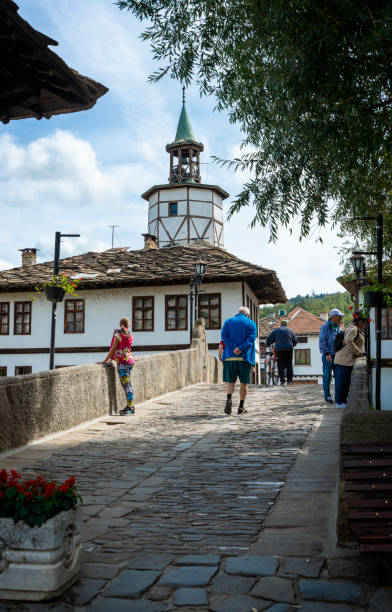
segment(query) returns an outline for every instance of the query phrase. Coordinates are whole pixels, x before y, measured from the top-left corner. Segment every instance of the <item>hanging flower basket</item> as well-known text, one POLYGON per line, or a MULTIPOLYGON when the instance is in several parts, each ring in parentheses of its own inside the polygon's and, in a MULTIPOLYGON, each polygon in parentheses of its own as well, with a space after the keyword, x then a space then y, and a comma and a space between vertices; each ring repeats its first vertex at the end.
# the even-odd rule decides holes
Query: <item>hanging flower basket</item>
POLYGON ((19 474, 12 470, 10 474, 1 469, 0 474, 0 599, 32 601, 40 601, 58 596, 79 578, 82 556, 81 528, 82 524, 82 513, 75 487, 75 479, 72 477, 63 484, 57 486, 55 482, 48 482, 40 476, 33 480, 21 481, 19 474))
POLYGON ((368 307, 390 308, 392 304, 391 293, 386 293, 379 291, 367 291, 365 294, 365 302, 368 307))
MULTIPOLYGON (((55 302, 61 302, 64 298, 65 295, 77 296, 76 289, 79 283, 79 279, 73 279, 69 277, 64 273, 60 274, 54 275, 51 280, 46 282, 41 286, 36 286, 34 291, 39 292, 44 291, 45 294, 48 301, 55 302)), ((32 295, 31 300, 36 299, 32 295)))
POLYGON ((367 291, 365 294, 365 302, 368 307, 376 307, 381 305, 382 301, 382 295, 380 292, 372 291, 367 291))
POLYGON ((46 285, 48 286, 44 286, 43 290, 45 294, 48 301, 55 302, 62 302, 65 295, 65 290, 61 287, 52 286, 46 285))

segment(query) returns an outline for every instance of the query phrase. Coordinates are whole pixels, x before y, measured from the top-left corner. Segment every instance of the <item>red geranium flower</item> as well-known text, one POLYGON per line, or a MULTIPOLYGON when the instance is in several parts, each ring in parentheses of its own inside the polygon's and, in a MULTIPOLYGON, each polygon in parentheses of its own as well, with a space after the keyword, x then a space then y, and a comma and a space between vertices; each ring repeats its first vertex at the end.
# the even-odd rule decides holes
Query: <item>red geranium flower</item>
POLYGON ((54 482, 50 482, 46 487, 44 493, 46 499, 50 498, 53 494, 55 490, 56 483, 54 482))
POLYGON ((352 310, 354 308, 351 306, 349 306, 349 310, 352 310))

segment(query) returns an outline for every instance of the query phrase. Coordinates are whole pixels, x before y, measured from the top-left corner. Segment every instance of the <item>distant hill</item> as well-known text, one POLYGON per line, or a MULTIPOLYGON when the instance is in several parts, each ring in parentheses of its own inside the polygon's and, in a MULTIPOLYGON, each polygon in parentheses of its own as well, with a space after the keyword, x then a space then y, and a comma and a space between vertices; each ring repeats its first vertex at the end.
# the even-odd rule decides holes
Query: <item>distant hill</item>
POLYGON ((350 296, 348 292, 337 292, 335 293, 325 293, 308 295, 304 296, 298 295, 296 297, 290 298, 288 302, 271 306, 264 306, 260 307, 260 316, 265 316, 271 313, 279 314, 279 310, 286 310, 287 314, 296 307, 298 306, 318 316, 322 312, 328 312, 333 308, 338 308, 345 313, 344 321, 347 322, 351 319, 349 308, 349 306, 353 306, 350 296))

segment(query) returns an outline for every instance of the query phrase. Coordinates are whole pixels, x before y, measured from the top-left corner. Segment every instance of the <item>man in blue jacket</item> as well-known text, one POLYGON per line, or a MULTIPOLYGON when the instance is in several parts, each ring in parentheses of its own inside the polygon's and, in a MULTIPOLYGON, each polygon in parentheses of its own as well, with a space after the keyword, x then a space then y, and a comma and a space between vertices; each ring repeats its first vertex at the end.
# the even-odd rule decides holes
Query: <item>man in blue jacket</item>
POLYGON ((325 401, 329 403, 333 403, 330 391, 330 387, 332 371, 335 370, 334 360, 335 356, 334 344, 335 338, 340 329, 343 313, 338 309, 332 309, 329 314, 329 320, 321 326, 319 338, 319 348, 322 356, 323 372, 323 386, 325 401))
POLYGON ((266 340, 266 345, 269 346, 275 343, 275 348, 277 355, 277 359, 278 371, 281 384, 284 385, 287 378, 287 384, 293 384, 293 367, 292 363, 293 353, 293 348, 297 343, 297 339, 294 333, 287 327, 289 321, 285 320, 281 320, 280 327, 274 329, 269 335, 266 340))
POLYGON ((234 391, 235 383, 238 377, 240 381, 240 402, 238 410, 238 414, 247 413, 244 404, 250 379, 251 369, 255 364, 255 342, 257 335, 257 328, 255 324, 249 317, 250 311, 245 305, 238 309, 238 314, 226 320, 222 328, 221 337, 224 347, 222 356, 223 366, 223 381, 226 382, 227 399, 224 411, 229 416, 232 410, 232 395, 234 391))

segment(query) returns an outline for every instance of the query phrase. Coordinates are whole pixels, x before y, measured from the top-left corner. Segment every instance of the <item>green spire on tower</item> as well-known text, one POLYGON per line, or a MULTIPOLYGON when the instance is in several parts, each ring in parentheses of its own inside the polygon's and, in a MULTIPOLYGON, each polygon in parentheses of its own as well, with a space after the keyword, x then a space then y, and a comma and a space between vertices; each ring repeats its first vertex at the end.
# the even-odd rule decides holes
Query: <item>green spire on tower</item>
POLYGON ((193 131, 190 120, 187 113, 185 103, 185 85, 183 88, 183 104, 178 124, 176 133, 175 142, 187 140, 196 141, 194 136, 193 131))

